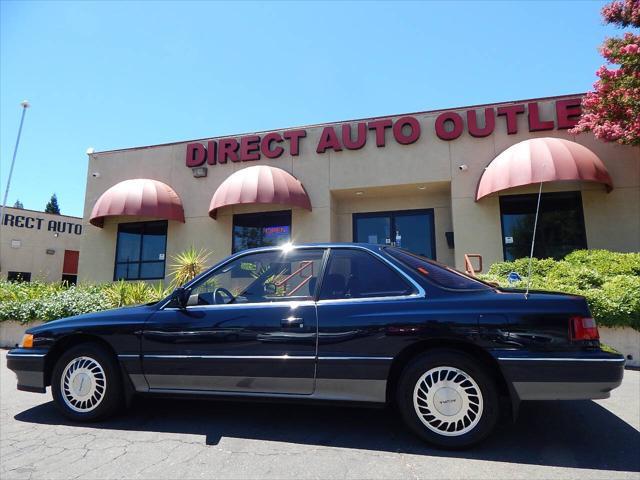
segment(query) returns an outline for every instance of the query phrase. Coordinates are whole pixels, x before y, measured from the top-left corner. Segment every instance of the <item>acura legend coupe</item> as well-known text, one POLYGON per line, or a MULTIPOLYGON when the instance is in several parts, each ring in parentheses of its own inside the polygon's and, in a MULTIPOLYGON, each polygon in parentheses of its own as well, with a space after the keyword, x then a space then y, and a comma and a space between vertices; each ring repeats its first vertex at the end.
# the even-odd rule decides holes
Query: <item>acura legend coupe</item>
POLYGON ((565 294, 521 291, 499 288, 397 247, 365 244, 317 244, 253 249, 232 255, 157 303, 76 316, 51 322, 28 330, 21 345, 8 353, 8 367, 16 373, 19 390, 44 393, 49 385, 59 410, 73 421, 95 421, 106 418, 128 404, 134 395, 170 395, 350 402, 371 405, 395 404, 407 425, 422 438, 442 448, 463 448, 479 442, 493 430, 502 410, 515 418, 521 400, 605 399, 623 380, 624 356, 601 350, 597 328, 584 298, 565 294))

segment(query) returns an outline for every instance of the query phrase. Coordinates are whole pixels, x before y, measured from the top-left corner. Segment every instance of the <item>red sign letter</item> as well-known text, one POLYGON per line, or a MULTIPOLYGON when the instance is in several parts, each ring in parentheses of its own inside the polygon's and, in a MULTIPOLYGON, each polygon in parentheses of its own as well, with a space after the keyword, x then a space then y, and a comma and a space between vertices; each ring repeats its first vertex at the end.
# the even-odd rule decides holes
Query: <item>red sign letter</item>
POLYGON ((240 159, 243 161, 252 161, 260 159, 259 146, 260 141, 260 137, 256 135, 249 135, 241 138, 240 143, 240 159))
POLYGON ((516 104, 518 105, 505 106, 497 108, 497 115, 506 115, 507 133, 510 134, 516 134, 518 130, 517 121, 517 115, 524 112, 524 104, 516 104))
POLYGON ((380 120, 372 121, 368 123, 368 129, 375 130, 376 138, 376 143, 377 147, 385 147, 385 128, 392 128, 392 121, 388 119, 383 119, 385 120, 380 120))
POLYGON ((227 158, 234 162, 238 162, 239 160, 237 152, 239 146, 237 140, 232 138, 228 138, 219 140, 219 157, 218 159, 219 163, 227 163, 227 158))
POLYGON ((289 151, 291 156, 299 156, 299 139, 306 137, 306 130, 291 130, 283 132, 283 137, 290 140, 290 146, 289 151))
POLYGON ((556 101, 557 129, 565 129, 574 127, 577 123, 582 113, 581 104, 581 98, 574 98, 572 99, 556 101))
POLYGON ((439 138, 445 140, 453 140, 458 138, 463 133, 463 121, 461 116, 455 112, 446 112, 441 114, 436 118, 435 127, 436 133, 439 138), (448 120, 453 123, 453 129, 450 131, 446 131, 445 124, 448 120))
POLYGON ((261 145, 261 151, 264 156, 268 158, 273 159, 280 157, 283 153, 284 149, 279 145, 272 149, 270 144, 273 142, 281 143, 283 140, 279 133, 272 132, 265 135, 262 140, 261 145))
POLYGON ((475 110, 471 110, 467 111, 467 124, 470 135, 479 138, 488 136, 493 133, 495 126, 495 113, 493 108, 486 108, 484 113, 485 125, 482 129, 478 127, 477 114, 475 110))
POLYGON ((366 126, 367 125, 363 122, 357 124, 357 137, 355 141, 352 141, 351 136, 351 126, 348 124, 342 124, 342 141, 345 147, 350 150, 356 150, 361 148, 365 145, 367 132, 366 126))
POLYGON ((400 117, 395 123, 393 127, 393 134, 396 141, 404 146, 415 142, 419 139, 421 131, 419 122, 413 117, 400 117), (403 134, 403 129, 406 125, 410 128, 411 132, 407 135, 403 134))
POLYGON ((192 167, 196 167, 201 165, 205 162, 207 157, 207 153, 206 149, 203 144, 197 143, 191 143, 187 145, 186 156, 186 166, 191 168, 192 167))
POLYGON ((210 166, 216 164, 217 152, 217 145, 216 141, 213 141, 213 140, 208 142, 208 147, 207 162, 210 166))
POLYGON ((342 149, 340 145, 340 142, 334 129, 331 125, 323 129, 320 140, 316 149, 317 153, 324 153, 326 149, 330 148, 336 151, 341 151, 342 149))
POLYGON ((539 107, 537 102, 533 102, 528 104, 528 111, 529 131, 534 131, 551 130, 554 128, 554 124, 553 120, 549 121, 541 121, 539 115, 539 107))

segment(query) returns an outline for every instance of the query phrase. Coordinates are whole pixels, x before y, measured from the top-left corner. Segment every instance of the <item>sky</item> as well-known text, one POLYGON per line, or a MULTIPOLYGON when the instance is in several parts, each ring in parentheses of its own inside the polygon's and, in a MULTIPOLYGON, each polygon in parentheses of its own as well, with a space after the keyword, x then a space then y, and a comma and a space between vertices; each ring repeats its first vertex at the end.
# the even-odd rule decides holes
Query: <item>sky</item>
POLYGON ((596 49, 606 36, 618 35, 621 31, 603 24, 599 13, 604 1, 469 2, 170 2, 37 2, 0 0, 0 184, 3 197, 24 99, 29 100, 7 204, 20 199, 27 209, 42 210, 55 191, 63 214, 82 216, 87 170, 87 147, 98 151, 384 115, 583 92, 590 90, 598 67, 604 62, 596 49))

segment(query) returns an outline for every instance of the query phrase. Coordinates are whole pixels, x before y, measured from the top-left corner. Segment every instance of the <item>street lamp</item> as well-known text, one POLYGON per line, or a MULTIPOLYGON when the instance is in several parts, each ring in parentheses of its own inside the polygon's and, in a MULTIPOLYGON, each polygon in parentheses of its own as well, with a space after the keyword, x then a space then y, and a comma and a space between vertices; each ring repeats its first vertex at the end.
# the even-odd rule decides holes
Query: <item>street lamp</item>
MULTIPOLYGON (((22 112, 15 146, 11 163, 2 205, 0 207, 0 231, 2 226, 4 226, 4 212, 8 196, 9 189, 16 158, 18 148, 22 129, 26 111, 30 107, 30 103, 26 100, 23 100, 20 104, 22 107, 22 112)), ((1 271, 1 265, 0 268, 1 271)))

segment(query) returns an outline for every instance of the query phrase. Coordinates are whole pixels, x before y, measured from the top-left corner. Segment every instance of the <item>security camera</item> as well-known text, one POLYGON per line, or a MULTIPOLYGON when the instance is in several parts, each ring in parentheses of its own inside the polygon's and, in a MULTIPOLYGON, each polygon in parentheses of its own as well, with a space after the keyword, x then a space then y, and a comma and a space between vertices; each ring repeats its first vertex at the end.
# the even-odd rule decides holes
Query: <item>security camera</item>
POLYGON ((94 172, 90 175, 95 178, 99 178, 100 177, 100 173, 98 172, 94 172))
POLYGON ((461 171, 466 171, 468 170, 468 166, 465 164, 461 164, 463 165, 459 165, 458 168, 461 171))

